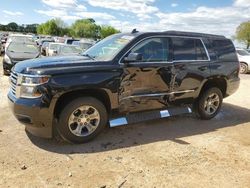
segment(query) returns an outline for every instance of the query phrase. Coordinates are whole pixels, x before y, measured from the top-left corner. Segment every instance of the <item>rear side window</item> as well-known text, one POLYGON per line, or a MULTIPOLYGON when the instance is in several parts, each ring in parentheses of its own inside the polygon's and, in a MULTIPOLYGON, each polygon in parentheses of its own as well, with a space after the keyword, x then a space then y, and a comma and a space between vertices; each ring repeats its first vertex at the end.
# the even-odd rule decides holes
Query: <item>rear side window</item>
POLYGON ((211 42, 215 52, 218 60, 223 61, 238 61, 237 56, 235 52, 235 49, 233 43, 229 40, 221 40, 217 39, 219 40, 212 40, 212 42, 211 42))
POLYGON ((173 47, 173 60, 176 61, 181 61, 186 60, 191 61, 198 60, 196 61, 203 60, 208 60, 208 55, 207 57, 206 51, 203 44, 200 39, 186 38, 177 37, 173 37, 172 39, 173 47))

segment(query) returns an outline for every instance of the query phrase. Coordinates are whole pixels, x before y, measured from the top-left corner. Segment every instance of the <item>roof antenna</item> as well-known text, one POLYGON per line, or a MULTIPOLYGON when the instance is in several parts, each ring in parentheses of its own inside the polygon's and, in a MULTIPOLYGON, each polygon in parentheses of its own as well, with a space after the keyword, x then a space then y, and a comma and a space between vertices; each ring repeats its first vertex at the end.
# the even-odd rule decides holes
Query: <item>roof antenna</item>
POLYGON ((133 34, 138 32, 140 32, 135 29, 137 28, 133 29, 131 33, 133 34))

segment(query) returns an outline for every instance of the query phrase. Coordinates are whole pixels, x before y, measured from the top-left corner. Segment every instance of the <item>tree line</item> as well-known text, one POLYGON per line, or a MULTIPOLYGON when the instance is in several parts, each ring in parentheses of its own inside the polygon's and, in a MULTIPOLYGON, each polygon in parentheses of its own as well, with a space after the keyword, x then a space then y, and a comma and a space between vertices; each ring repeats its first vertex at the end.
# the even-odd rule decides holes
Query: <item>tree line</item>
POLYGON ((95 20, 90 18, 91 19, 82 19, 76 20, 73 24, 69 26, 62 20, 58 18, 55 19, 51 19, 46 22, 41 24, 17 25, 19 24, 12 22, 6 25, 1 25, 0 23, 0 31, 22 32, 27 33, 31 33, 43 35, 60 36, 67 36, 79 38, 86 38, 101 39, 113 34, 118 33, 119 31, 113 27, 108 25, 100 25, 96 24, 95 20))
POLYGON ((21 25, 16 24, 18 23, 12 22, 6 25, 0 24, 0 31, 4 31, 17 32, 29 33, 33 33, 35 34, 37 33, 36 29, 37 31, 38 24, 31 24, 23 25, 25 24, 21 25))

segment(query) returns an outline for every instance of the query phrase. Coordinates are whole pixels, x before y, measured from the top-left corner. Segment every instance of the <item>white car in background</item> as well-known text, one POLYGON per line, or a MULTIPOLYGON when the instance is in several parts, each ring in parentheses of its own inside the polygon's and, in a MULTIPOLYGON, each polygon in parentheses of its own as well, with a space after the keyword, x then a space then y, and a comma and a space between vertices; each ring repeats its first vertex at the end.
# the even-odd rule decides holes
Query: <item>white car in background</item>
POLYGON ((236 50, 240 64, 240 72, 241 74, 245 74, 249 72, 250 70, 250 53, 243 49, 236 49, 236 50))
POLYGON ((5 45, 5 49, 7 49, 7 48, 11 42, 15 42, 22 43, 20 42, 27 43, 32 43, 34 42, 33 37, 32 35, 16 34, 10 34, 5 45))
POLYGON ((47 56, 56 56, 59 50, 61 44, 62 46, 62 43, 61 43, 49 43, 47 54, 47 56))
POLYGON ((71 45, 61 44, 60 46, 59 44, 59 48, 58 51, 55 51, 56 56, 70 56, 79 55, 83 52, 81 48, 80 47, 75 45, 71 45))
POLYGON ((83 52, 90 48, 91 47, 95 44, 95 41, 93 40, 81 40, 79 41, 74 41, 73 40, 72 45, 76 45, 80 47, 83 51, 83 52))

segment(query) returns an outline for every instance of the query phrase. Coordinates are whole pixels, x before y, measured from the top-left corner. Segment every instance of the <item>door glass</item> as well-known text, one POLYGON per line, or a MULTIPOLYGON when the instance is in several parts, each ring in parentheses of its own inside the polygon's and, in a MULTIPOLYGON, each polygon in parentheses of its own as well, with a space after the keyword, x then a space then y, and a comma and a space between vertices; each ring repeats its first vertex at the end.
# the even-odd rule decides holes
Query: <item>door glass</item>
POLYGON ((174 56, 174 61, 187 60, 192 60, 190 61, 197 60, 208 60, 208 59, 204 46, 201 41, 200 39, 185 38, 177 37, 173 37, 172 40, 173 44, 174 56))
POLYGON ((157 62, 166 61, 168 60, 169 46, 168 38, 150 38, 152 39, 147 39, 138 44, 137 46, 132 49, 130 53, 138 53, 142 54, 142 61, 145 62, 157 62))

